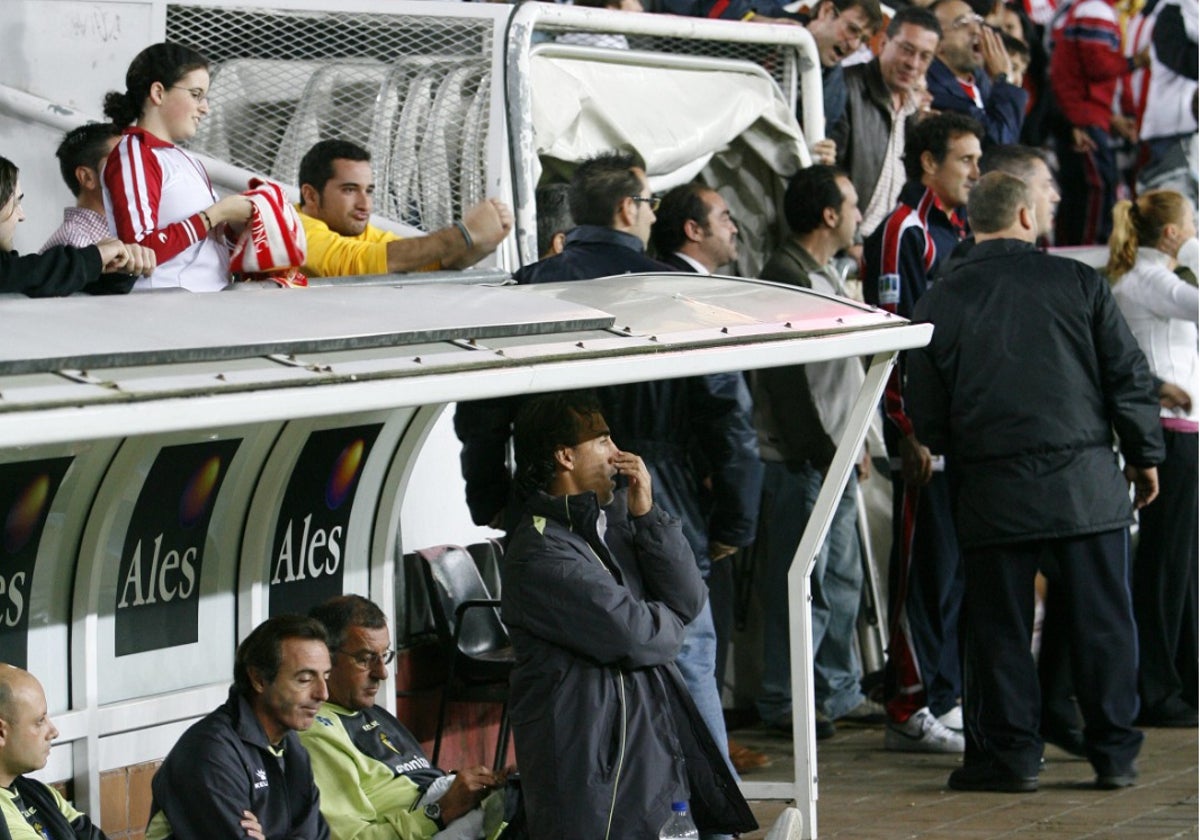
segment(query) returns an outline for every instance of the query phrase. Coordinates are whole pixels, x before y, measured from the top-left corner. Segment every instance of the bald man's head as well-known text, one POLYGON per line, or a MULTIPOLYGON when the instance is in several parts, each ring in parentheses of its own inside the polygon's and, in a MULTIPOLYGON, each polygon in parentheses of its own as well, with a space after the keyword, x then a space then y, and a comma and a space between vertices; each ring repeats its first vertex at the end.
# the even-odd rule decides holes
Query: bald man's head
POLYGON ((46 765, 52 741, 59 734, 48 716, 46 699, 40 682, 29 672, 11 665, 0 663, 0 786, 9 787, 17 776, 40 769, 46 765))

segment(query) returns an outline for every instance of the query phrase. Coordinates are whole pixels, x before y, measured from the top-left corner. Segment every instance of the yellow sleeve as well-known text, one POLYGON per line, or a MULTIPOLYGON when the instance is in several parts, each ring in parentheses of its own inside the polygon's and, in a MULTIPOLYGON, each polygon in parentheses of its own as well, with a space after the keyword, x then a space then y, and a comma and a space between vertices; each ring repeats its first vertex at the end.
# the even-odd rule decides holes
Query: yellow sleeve
POLYGON ((420 812, 411 810, 421 795, 416 785, 403 776, 395 777, 382 763, 360 753, 346 735, 344 727, 324 711, 309 729, 300 733, 301 740, 310 756, 314 779, 320 793, 320 811, 329 825, 332 840, 427 840, 438 832, 437 825, 420 812))
POLYGON ((387 260, 387 243, 400 238, 393 234, 369 226, 362 236, 355 237, 344 236, 333 231, 323 222, 300 211, 299 215, 303 225, 307 242, 307 259, 301 271, 312 277, 350 276, 388 273, 387 260))

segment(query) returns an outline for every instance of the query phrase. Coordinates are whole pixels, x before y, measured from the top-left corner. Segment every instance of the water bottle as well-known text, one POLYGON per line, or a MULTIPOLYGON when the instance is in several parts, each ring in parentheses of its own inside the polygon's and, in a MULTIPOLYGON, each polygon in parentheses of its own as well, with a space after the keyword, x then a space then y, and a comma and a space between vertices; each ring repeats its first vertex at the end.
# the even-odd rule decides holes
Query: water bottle
POLYGON ((660 840, 699 840, 699 833, 688 812, 688 802, 672 802, 672 815, 661 828, 658 836, 660 840))

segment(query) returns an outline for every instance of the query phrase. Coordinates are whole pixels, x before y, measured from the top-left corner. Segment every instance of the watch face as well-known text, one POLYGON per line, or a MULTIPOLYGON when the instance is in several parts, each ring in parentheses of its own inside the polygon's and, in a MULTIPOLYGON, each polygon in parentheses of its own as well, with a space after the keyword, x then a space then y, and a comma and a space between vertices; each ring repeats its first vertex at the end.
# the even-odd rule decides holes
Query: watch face
POLYGON ((440 805, 435 802, 424 805, 424 812, 427 818, 435 822, 441 819, 441 812, 440 805))

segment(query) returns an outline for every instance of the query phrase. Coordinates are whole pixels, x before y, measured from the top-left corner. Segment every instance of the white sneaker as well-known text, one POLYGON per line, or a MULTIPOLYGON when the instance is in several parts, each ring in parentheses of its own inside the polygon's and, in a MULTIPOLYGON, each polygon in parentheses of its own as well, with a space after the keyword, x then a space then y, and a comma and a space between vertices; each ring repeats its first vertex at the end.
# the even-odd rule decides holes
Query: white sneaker
POLYGON ((951 730, 958 733, 962 733, 963 729, 962 706, 957 705, 936 718, 942 725, 951 730))
POLYGON ((966 749, 963 735, 947 728, 932 714, 928 707, 924 707, 903 723, 888 722, 885 731, 885 749, 896 751, 913 752, 962 753, 966 749))

